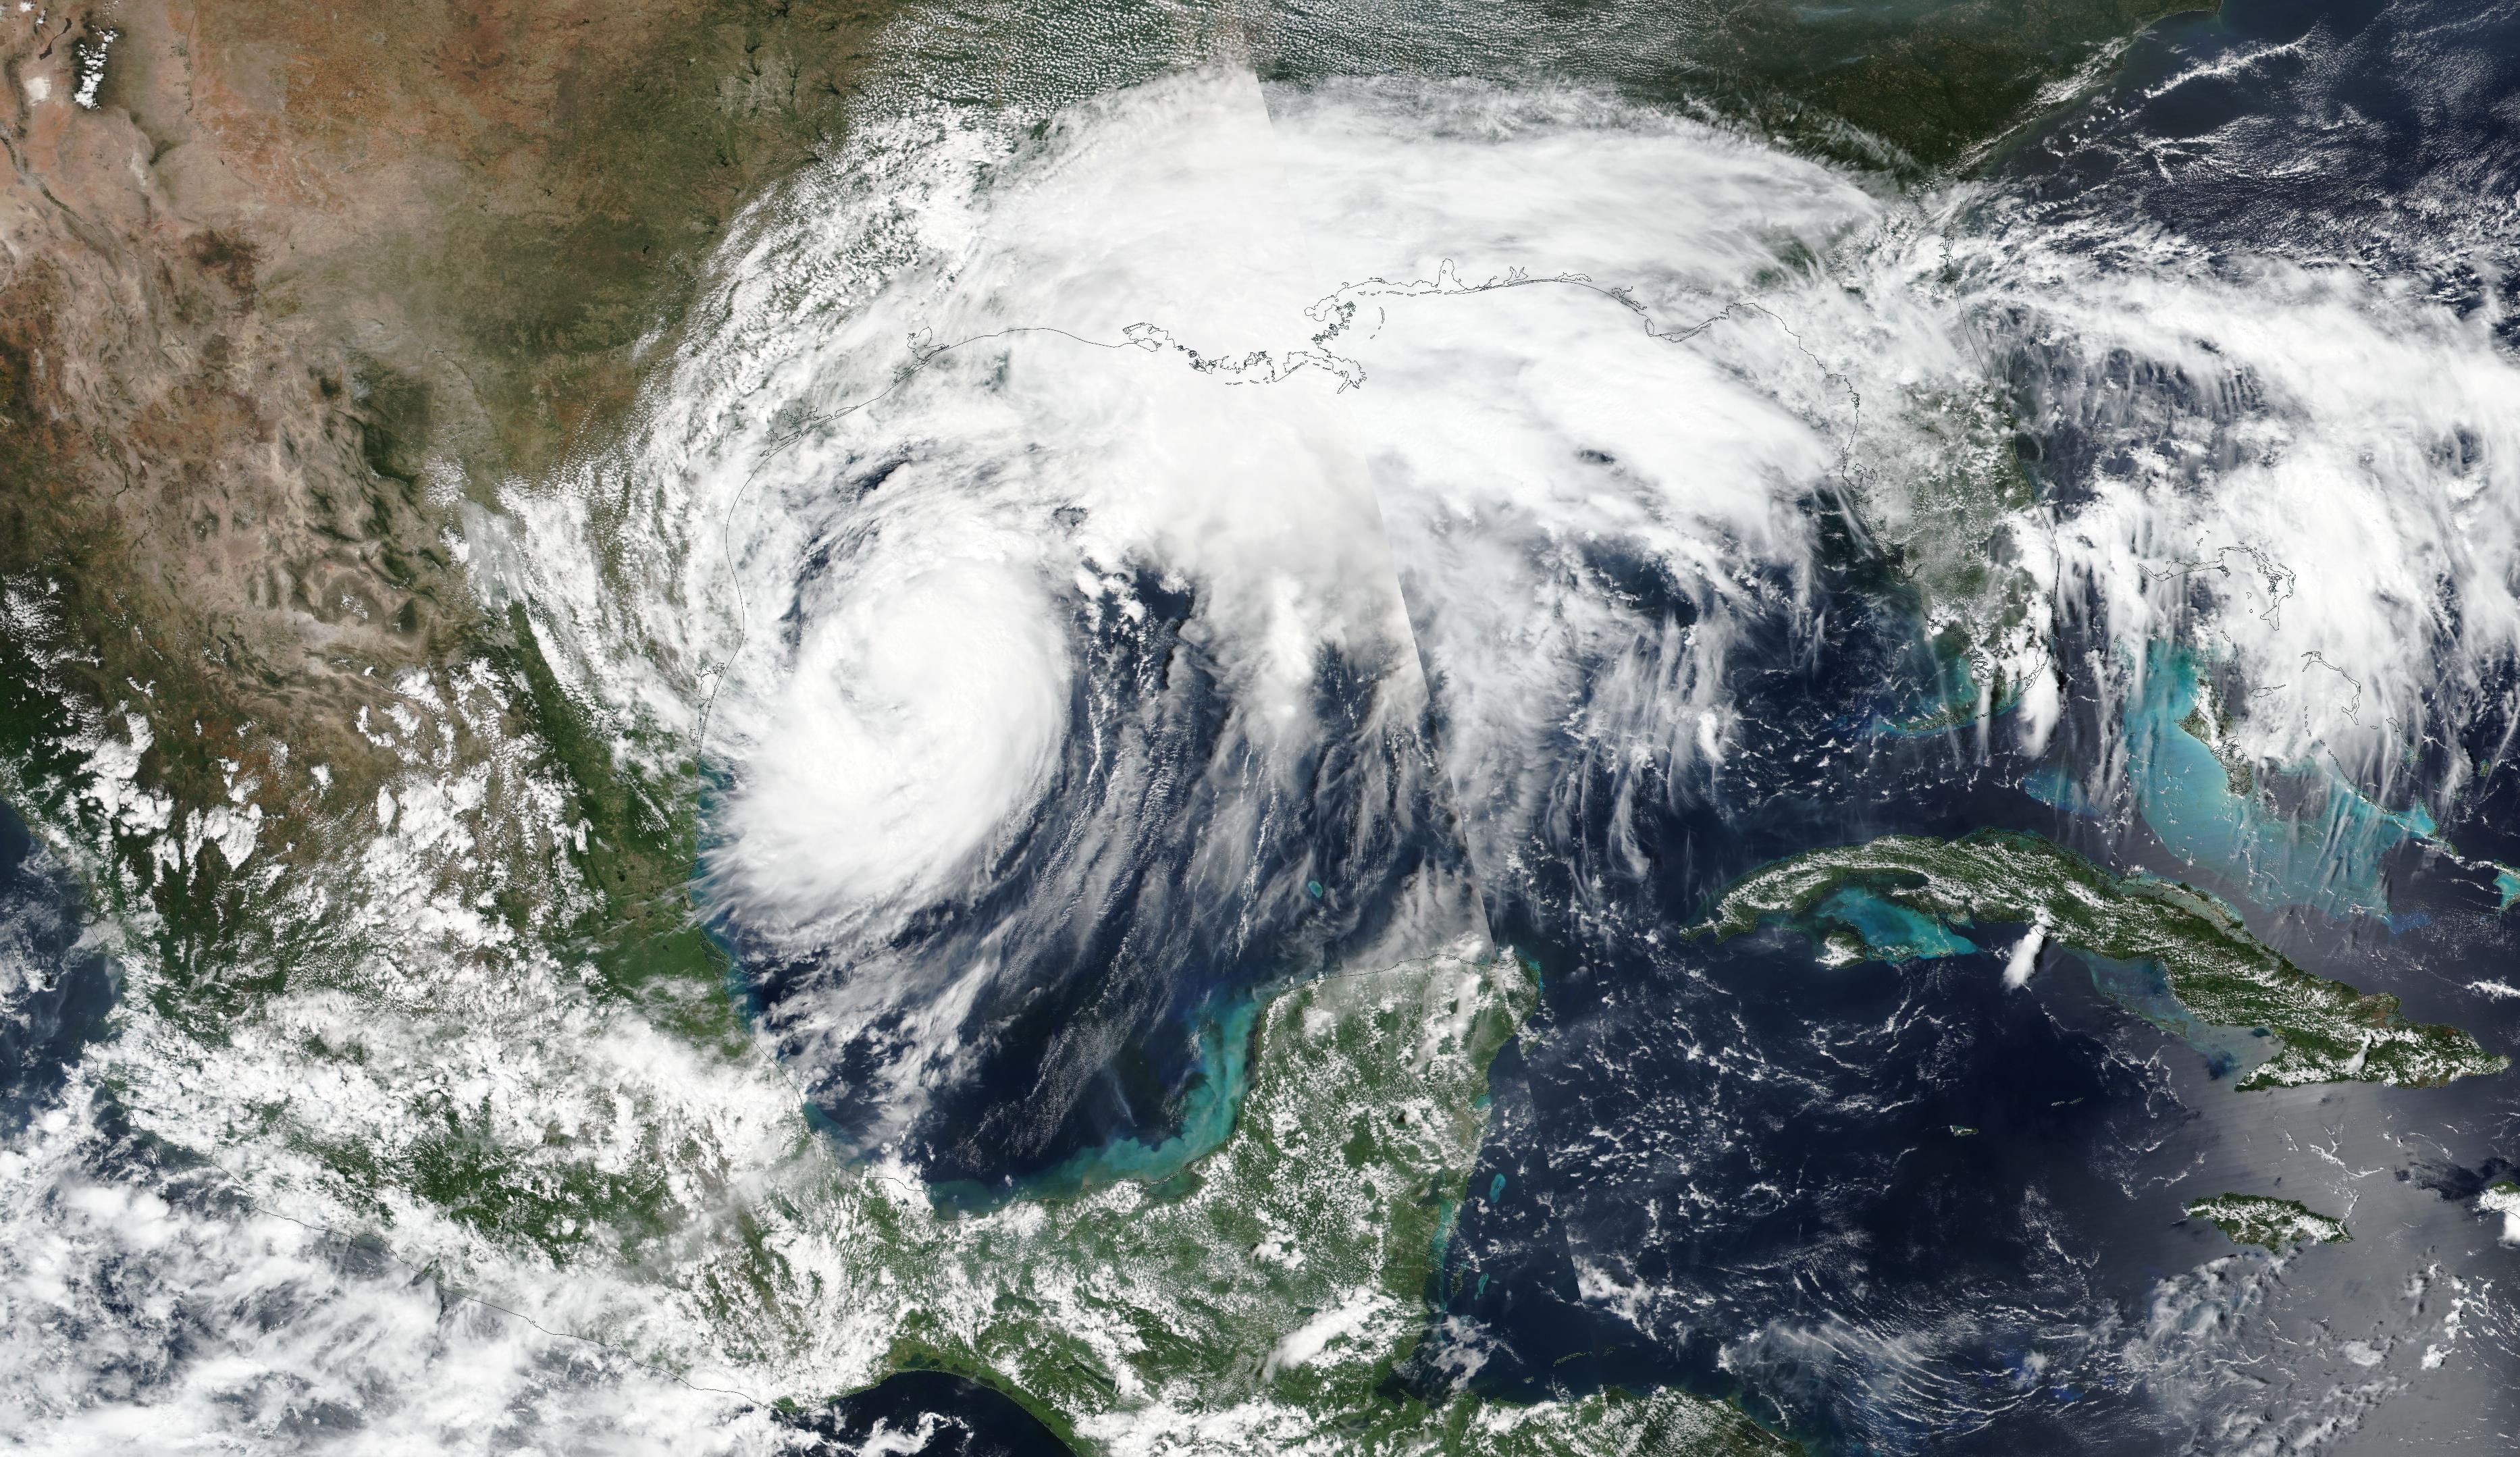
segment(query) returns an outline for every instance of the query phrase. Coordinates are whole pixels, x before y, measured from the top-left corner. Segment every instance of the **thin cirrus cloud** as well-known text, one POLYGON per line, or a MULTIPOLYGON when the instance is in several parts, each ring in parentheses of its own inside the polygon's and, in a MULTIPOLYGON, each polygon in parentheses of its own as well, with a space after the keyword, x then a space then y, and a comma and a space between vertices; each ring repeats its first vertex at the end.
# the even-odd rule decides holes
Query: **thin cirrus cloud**
MULTIPOLYGON (((2037 751, 2061 713, 2051 623, 2092 626, 2129 675, 2165 639, 2231 656, 2260 689, 2241 741, 2277 763, 2324 752, 2362 773, 2402 745, 2435 668, 2470 684, 2511 640, 2505 372, 2474 325, 2353 281, 2270 266, 2254 275, 2029 226, 1984 185, 1904 201, 1752 141, 1577 92, 1358 84, 1267 92, 1246 77, 1200 71, 1100 98, 1020 132, 988 115, 922 108, 864 130, 844 159, 758 209, 622 463, 658 506, 619 549, 668 588, 623 605, 566 568, 586 520, 561 496, 518 504, 536 600, 598 691, 624 705, 707 704, 704 752, 722 768, 701 886, 714 913, 762 955, 820 968, 788 1008, 790 1049, 848 1076, 897 1127, 932 1089, 971 1079, 993 1054, 988 1009, 1105 956, 1143 956, 1098 1048, 1189 1014, 1160 961, 1204 958, 1225 982, 1315 955, 1398 954, 1459 932, 1457 911, 1315 925, 1316 885, 1452 887, 1410 904, 1459 905, 1466 876, 1510 879, 1573 765, 1607 769, 1620 792, 1693 793, 1719 782, 1736 724, 1724 676, 1752 624, 1797 623, 1814 608, 1815 502, 1839 492, 1893 535, 1940 531, 1926 480, 1987 467, 1983 424, 2009 399, 2092 441, 2088 470, 2003 516, 2026 601, 1987 660, 2018 693, 2002 730, 2037 751), (2219 570, 2240 559, 2333 585, 2272 609, 2279 576, 2219 570)), ((1053 1113, 1085 1095, 1079 1074, 1046 1098, 1053 1113)))

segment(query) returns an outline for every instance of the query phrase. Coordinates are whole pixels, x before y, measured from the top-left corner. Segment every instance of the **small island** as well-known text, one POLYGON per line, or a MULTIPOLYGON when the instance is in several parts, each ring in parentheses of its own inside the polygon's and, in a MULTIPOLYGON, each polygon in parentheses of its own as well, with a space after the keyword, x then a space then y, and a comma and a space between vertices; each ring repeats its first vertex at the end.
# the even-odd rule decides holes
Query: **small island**
POLYGON ((2182 1211, 2187 1217, 2208 1219, 2235 1244, 2256 1246, 2279 1255, 2305 1245, 2350 1241, 2351 1235, 2343 1221, 2317 1214, 2298 1202, 2269 1197, 2227 1193, 2191 1201, 2182 1211))
POLYGON ((1831 963, 1974 949, 1943 928, 1984 921, 2028 925, 2056 945, 2107 958, 2159 964, 2172 995, 2201 1022, 2223 1027, 2263 1029, 2279 1049, 2239 1081, 2241 1090, 2349 1081, 2420 1087, 2507 1069, 2508 1057, 2487 1051, 2463 1030, 2408 1021, 2394 995, 2367 993, 2306 971, 2255 938, 2230 906, 2198 890, 2141 875, 2118 877, 2036 833, 1982 829, 1954 840, 1905 835, 1805 853, 1765 866, 1733 885, 1694 933, 1728 940, 1773 920, 1796 925, 1816 938, 1831 963))
POLYGON ((2520 1245, 2520 1183, 2506 1179, 2493 1182, 2476 1199, 2476 1209, 2482 1214, 2498 1214, 2503 1219, 2503 1228, 2498 1240, 2504 1245, 2520 1245))

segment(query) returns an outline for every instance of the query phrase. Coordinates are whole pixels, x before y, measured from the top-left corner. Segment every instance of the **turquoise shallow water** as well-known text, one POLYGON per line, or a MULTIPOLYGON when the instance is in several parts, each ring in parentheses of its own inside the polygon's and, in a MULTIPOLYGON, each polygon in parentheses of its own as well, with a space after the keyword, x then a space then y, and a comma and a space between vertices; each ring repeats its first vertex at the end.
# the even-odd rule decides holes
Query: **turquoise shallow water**
POLYGON ((2118 960, 2068 948, 2068 953, 2088 966, 2093 985, 2106 996, 2143 1020, 2179 1038, 2204 1056, 2209 1072, 2217 1079, 2249 1071, 2278 1051, 2278 1044, 2265 1033, 2253 1029, 2219 1027, 2199 1021, 2173 993, 2159 962, 2118 960))
MULTIPOLYGON (((2059 944, 2089 968, 2094 985, 2102 993, 2145 1021, 2173 1035, 2203 1055, 2211 1073, 2218 1078, 2252 1068, 2276 1050, 2267 1035, 2251 1029, 2219 1027, 2200 1021, 2173 995, 2162 965, 2150 960, 2119 961, 2059 944)), ((1834 922, 1855 929, 1864 939, 1871 959, 1896 962, 1971 954, 1984 949, 1935 918, 1853 886, 1836 892, 1817 907, 1813 920, 1823 925, 1834 922)))
MULTIPOLYGON (((2146 655, 2140 690, 2129 701, 2124 716, 2128 789, 2137 812, 2168 850, 2185 861, 2246 887, 2251 898, 2268 906, 2303 905, 2334 915, 2389 914, 2384 872, 2385 858, 2402 844, 2429 838, 2437 828, 2420 806, 2394 813, 2372 802, 2331 770, 2314 763, 2278 773, 2284 799, 2308 807, 2298 817, 2278 813, 2271 795, 2234 793, 2227 768, 2210 747, 2182 725, 2196 709, 2198 685, 2196 659, 2184 649, 2157 643, 2146 655)), ((2060 769, 2030 776, 2027 792, 2072 814, 2095 813, 2084 789, 2060 769)))
POLYGON ((994 1187, 967 1179, 930 1184, 931 1199, 941 1208, 988 1208, 1018 1198, 1041 1200, 1075 1197, 1128 1179, 1154 1185, 1174 1176, 1222 1144, 1231 1133, 1247 1087, 1249 1053, 1256 1020, 1273 993, 1247 993, 1237 995, 1220 1013, 1200 1019, 1195 1036, 1195 1073, 1183 1100, 1178 1130, 1156 1143, 1123 1136, 1082 1151, 1045 1170, 994 1187))
POLYGON ((1877 958, 1892 961, 1935 958, 1973 953, 1980 949, 1934 918, 1854 886, 1835 892, 1818 907, 1817 920, 1841 922, 1857 931, 1877 958))

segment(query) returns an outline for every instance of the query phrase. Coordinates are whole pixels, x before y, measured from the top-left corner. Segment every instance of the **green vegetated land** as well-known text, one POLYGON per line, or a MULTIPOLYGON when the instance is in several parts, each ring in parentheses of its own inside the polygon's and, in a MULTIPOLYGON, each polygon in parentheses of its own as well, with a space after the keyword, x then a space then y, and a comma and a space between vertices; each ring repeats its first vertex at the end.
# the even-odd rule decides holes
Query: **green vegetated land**
POLYGON ((2227 1193, 2192 1201, 2183 1208, 2186 1217, 2208 1219, 2234 1243, 2261 1247, 2278 1255, 2307 1244, 2340 1242, 2352 1239, 2343 1221, 2314 1213, 2299 1202, 2269 1197, 2227 1193))
POLYGON ((264 0, 194 14, 136 0, 122 8, 98 108, 70 121, 82 145, 22 155, 15 199, 53 219, 0 272, 0 787, 49 839, 77 843, 101 909, 145 925, 158 969, 145 994, 205 1036, 353 953, 338 934, 305 955, 271 929, 290 887, 338 879, 374 837, 377 793, 418 773, 460 774, 523 742, 571 795, 573 896, 533 886, 543 847, 519 856, 489 908, 528 939, 558 930, 664 1021, 721 1044, 741 1032, 683 892, 695 846, 688 774, 642 784, 613 751, 617 730, 568 699, 519 619, 483 612, 446 542, 457 523, 449 483, 488 505, 502 481, 538 477, 618 430, 742 212, 841 136, 876 35, 900 13, 891 0, 706 0, 696 6, 421 5, 353 16, 302 0, 264 0), (498 672, 499 721, 447 725, 448 764, 388 724, 416 673, 439 695, 484 661, 498 672), (250 866, 202 846, 202 823, 253 815, 250 866), (132 189, 154 224, 136 232, 74 221, 72 211, 114 217, 132 189), (134 759, 101 793, 86 763, 100 747, 134 759), (338 84, 271 95, 264 82, 282 66, 338 84))
POLYGON ((2118 877, 2031 832, 1981 830, 1952 841, 1903 835, 1799 855, 1755 871, 1724 895, 1701 933, 1728 940, 1772 919, 1801 925, 1840 959, 1882 959, 1883 946, 1831 901, 1839 891, 1859 890, 1946 927, 1982 922, 2044 924, 2056 944, 2102 957, 2158 964, 2174 996, 2200 1021, 2222 1027, 2264 1029, 2279 1049, 2238 1082, 2243 1090, 2350 1080, 2420 1087, 2506 1069, 2508 1058, 2487 1051, 2463 1030, 2407 1021, 2394 995, 2366 993, 2306 971, 2255 938, 2228 905, 2189 887, 2139 876, 2118 877))
POLYGON ((1329 1450, 1358 1454, 1749 1453, 1791 1450, 1730 1405, 1669 1391, 1642 1396, 1613 1391, 1524 1405, 1462 1395, 1431 1405, 1392 1379, 1425 1336, 1428 1302, 1484 1130, 1487 1067, 1536 1000, 1536 987, 1509 956, 1475 962, 1448 957, 1311 983, 1277 997, 1258 1022, 1249 1088, 1228 1140, 1181 1172, 1153 1185, 1129 1180, 1075 1198, 1020 1202, 974 1215, 938 1211, 920 1189, 849 1169, 763 1215, 786 1228, 846 1234, 857 1270, 853 1289, 835 1292, 777 1255, 747 1258, 733 1250, 699 1280, 724 1296, 724 1318, 778 1345, 780 1329, 830 1328, 838 1302, 890 1336, 890 1367, 951 1370, 1007 1391, 1082 1450, 1133 1450, 1157 1434, 1195 1451, 1329 1450))
POLYGON ((1707 48, 1707 61, 1741 92, 1760 120, 1784 133, 1830 147, 1830 119, 1860 128, 1899 149, 1904 166, 1931 168, 1953 161, 2029 114, 2043 91, 2101 55, 2105 46, 2169 14, 2212 8, 2185 0, 2091 0, 2078 4, 2023 3, 2019 0, 1965 0, 1961 3, 1871 5, 1832 8, 1761 4, 1733 8, 1707 48))
POLYGON ((2476 1200, 2479 1213, 2501 1214, 2505 1220, 2504 1243, 2520 1243, 2511 1232, 2515 1226, 2520 1226, 2520 1182, 2504 1179, 2490 1184, 2476 1200))
POLYGON ((2124 39, 2164 16, 2214 8, 2184 0, 1936 0, 1826 7, 1750 0, 1723 7, 1618 4, 1540 9, 1431 4, 1403 11, 1281 6, 1252 25, 1251 46, 1265 73, 1309 79, 1340 73, 1483 75, 1513 84, 1538 76, 1616 87, 1647 102, 1726 114, 1804 149, 1912 178, 1962 161, 2070 90, 2072 77, 2105 63, 2124 39))
MULTIPOLYGON (((594 833, 572 856, 600 905, 566 918, 573 940, 596 947, 609 985, 630 990, 711 1040, 732 1025, 706 1002, 725 968, 692 928, 678 884, 694 848, 687 777, 636 787, 516 620, 479 612, 443 551, 444 511, 423 487, 429 461, 453 464, 477 498, 497 479, 537 476, 616 427, 673 340, 734 218, 788 175, 832 154, 899 7, 886 0, 716 0, 666 23, 639 6, 571 28, 556 51, 530 12, 492 5, 451 42, 435 10, 391 19, 414 42, 378 47, 295 0, 222 15, 190 55, 143 25, 117 51, 105 99, 164 146, 254 120, 318 172, 390 131, 378 182, 409 191, 399 227, 301 260, 268 240, 201 232, 166 269, 137 251, 95 264, 169 279, 131 327, 180 338, 200 368, 76 399, 43 384, 30 360, 77 345, 49 331, 64 293, 28 269, 0 346, 0 481, 14 492, 0 571, 45 597, 44 631, 0 633, 0 649, 47 656, 0 713, 0 744, 30 813, 64 774, 64 744, 128 709, 154 727, 134 782, 169 798, 176 820, 246 795, 269 822, 256 853, 302 870, 357 850, 364 805, 406 768, 352 728, 360 710, 385 711, 387 679, 487 656, 503 670, 514 734, 541 742, 594 833), (327 72, 356 61, 358 85, 302 115, 192 115, 195 90, 238 94, 221 67, 285 40, 327 72), (279 437, 291 465, 249 492, 229 482, 217 461, 279 437), (279 383, 237 384, 258 349, 316 360, 279 383), (321 658, 298 648, 312 617, 328 636, 321 658), (174 541, 209 544, 178 569, 174 541), (370 338, 378 309, 406 323, 370 338)), ((2025 5, 1973 0, 1840 11, 1754 5, 1716 20, 1645 6, 1541 27, 1399 34, 1369 56, 1362 27, 1281 13, 1254 27, 1241 54, 1267 73, 1459 73, 1471 46, 1529 74, 1597 81, 1753 121, 1791 141, 1865 127, 1911 160, 1948 158, 2010 124, 2043 87, 2175 6, 2151 0, 2025 5)), ((140 837, 114 847, 154 904, 169 967, 241 1008, 257 993, 221 974, 269 908, 216 855, 166 862, 140 837)), ((1083 25, 1074 43, 1218 60, 1221 22, 1170 42, 1131 26, 1083 25)), ((548 925, 547 905, 509 891, 497 910, 527 935, 548 925)), ((978 17, 983 30, 1031 34, 1014 5, 978 17)))
MULTIPOLYGON (((742 1034, 683 890, 696 837, 688 779, 642 782, 543 658, 524 614, 481 614, 440 549, 444 511, 423 486, 428 461, 452 462, 472 485, 546 470, 619 424, 699 289, 707 259, 742 207, 839 137, 883 5, 710 3, 639 65, 579 63, 548 92, 515 89, 486 47, 382 49, 457 67, 490 121, 443 126, 449 155, 527 159, 492 208, 472 171, 425 172, 443 215, 292 273, 211 237, 132 331, 185 338, 202 376, 120 392, 167 402, 148 416, 43 392, 30 364, 49 331, 0 338, 0 479, 13 492, 0 569, 45 601, 45 631, 0 634, 0 750, 32 792, 75 776, 68 744, 129 710, 155 727, 133 781, 186 815, 250 801, 269 814, 256 863, 328 879, 372 833, 369 805, 417 767, 367 737, 361 711, 392 707, 385 681, 415 670, 445 685, 463 662, 491 668, 499 700, 477 728, 446 732, 456 771, 518 741, 566 795, 553 818, 587 829, 545 873, 548 839, 479 848, 534 871, 488 889, 485 910, 526 939, 588 954, 606 988, 695 1043, 725 1049, 742 1034), (328 350, 281 401, 222 382, 267 324, 293 320, 328 350), (316 317, 366 318, 371 294, 424 321, 390 359, 330 341, 316 317), (252 494, 186 465, 275 438, 292 464, 252 494), (253 544, 178 572, 168 542, 253 544), (294 649, 310 618, 330 633, 322 661, 294 649)), ((1518 978, 1446 962, 1323 982, 1282 995, 1262 1017, 1251 1087, 1227 1143, 1175 1178, 954 1219, 861 1170, 781 1194, 694 1259, 654 1258, 703 1293, 734 1349, 775 1354, 844 1315, 891 1322, 891 1365, 953 1368, 1012 1391, 1082 1446, 1120 1447, 1131 1433, 1210 1423, 1248 1449, 1312 1442, 1359 1453, 1766 1452, 1780 1444, 1732 1408, 1682 1394, 1606 1392, 1524 1406, 1465 1396, 1430 1407, 1390 1381, 1425 1332, 1426 1302, 1482 1130, 1486 1067, 1531 1001, 1518 978), (833 1231, 874 1282, 836 1289, 786 1240, 833 1231)), ((1737 110, 1790 139, 1831 141, 1842 119, 1890 142, 1901 172, 1947 161, 2019 117, 2038 90, 2173 4, 2110 0, 2076 6, 1961 5, 1819 14, 1757 6, 1692 37, 1680 90, 1716 75, 1737 110)), ((319 1150, 346 1182, 400 1186, 501 1244, 569 1258, 702 1240, 655 1177, 579 1173, 498 1144, 451 1104, 426 1106, 444 1133, 319 1150)), ((2162 956, 2190 1006, 2237 1011, 2286 1039, 2280 1080, 2434 1081, 2503 1065, 2452 1029, 2406 1027, 2391 1001, 2309 976, 2250 940, 2225 912, 2236 951, 2194 930, 2199 970, 2162 956)), ((199 855, 167 871, 144 837, 114 831, 167 929, 163 1011, 207 1038, 283 988, 232 975, 242 965, 311 979, 339 948, 242 949, 261 919, 235 868, 199 855)), ((2151 954, 2068 926, 2076 873, 2158 920, 2179 905, 2169 888, 2133 889, 2048 846, 2058 940, 2108 954, 2151 954)), ((1891 900, 1945 886, 1945 918, 2021 919, 1983 869, 1889 869, 1891 900)), ((58 295, 27 293, 19 321, 52 320, 58 295)), ((444 91, 434 70, 379 95, 444 91)))

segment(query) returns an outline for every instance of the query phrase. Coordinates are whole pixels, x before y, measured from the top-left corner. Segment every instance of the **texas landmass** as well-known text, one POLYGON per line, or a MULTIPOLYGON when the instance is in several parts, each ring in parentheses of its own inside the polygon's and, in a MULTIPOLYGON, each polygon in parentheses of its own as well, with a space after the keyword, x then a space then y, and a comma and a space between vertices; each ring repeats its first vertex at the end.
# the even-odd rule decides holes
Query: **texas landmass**
MULTIPOLYGON (((1015 1390, 1081 1444, 1114 1446, 1161 1416, 1248 1451, 1282 1438, 1389 1451, 1745 1450, 1769 1443, 1736 1410, 1680 1395, 1601 1393, 1537 1406, 1388 1397, 1381 1385, 1414 1347, 1449 1200, 1462 1198, 1484 1068, 1522 993, 1488 980, 1430 1003, 1462 970, 1428 967, 1295 993, 1266 1014, 1250 1102, 1230 1142, 1178 1184, 1129 1185, 948 1225, 863 1171, 726 1210, 713 1149, 661 1111, 632 1121, 645 1167, 612 1170, 580 1144, 443 1100, 386 1034, 423 1050, 517 1022, 441 993, 345 911, 398 800, 408 841, 414 779, 489 786, 457 846, 411 878, 438 904, 475 907, 503 994, 592 966, 582 1001, 550 993, 552 1025, 654 1029, 717 1072, 747 1056, 741 1019, 683 892, 696 842, 687 745, 641 746, 667 769, 651 778, 543 657, 529 603, 488 604, 451 550, 467 518, 617 430, 744 211, 848 133, 879 32, 917 8, 879 0, 364 7, 128 1, 52 6, 0 37, 11 177, 0 196, 0 789, 75 861, 139 957, 117 1086, 146 1126, 186 1126, 188 1069, 287 1033, 292 1066, 366 1087, 410 1117, 330 1138, 329 1110, 249 1107, 334 1217, 441 1284, 502 1296, 499 1263, 691 1289, 725 1361, 782 1370, 844 1317, 897 1322, 882 1369, 942 1366, 1015 1390), (891 1294, 833 1291, 794 1235, 838 1230, 891 1294), (1467 1006, 1484 1018, 1437 1055, 1414 1038, 1467 1006), (354 1037, 303 1030, 305 1006, 338 1007, 354 1037), (1309 1243, 1275 1243, 1265 1223, 1317 1219, 1309 1243), (472 1240, 477 1263, 447 1258, 426 1231, 472 1240), (1422 1099, 1423 1125, 1389 1123, 1402 1098, 1422 1099)), ((1671 76, 1618 82, 1652 94, 1713 88, 1755 124, 1915 178, 1972 155, 2163 4, 2093 0, 2019 17, 1969 4, 1898 19, 1763 5, 1682 40, 1671 76)), ((554 1327, 680 1366, 673 1345, 552 1317, 554 1327)), ((589 503, 605 518, 636 511, 627 482, 589 503)), ((1194 64, 1210 39, 1200 31, 1162 64, 1194 64)))

